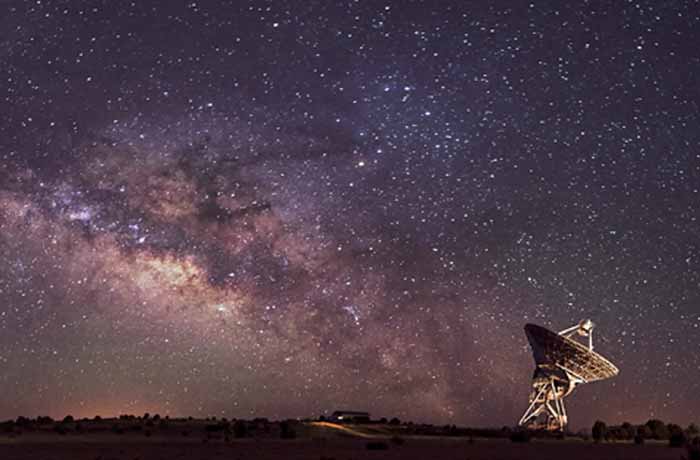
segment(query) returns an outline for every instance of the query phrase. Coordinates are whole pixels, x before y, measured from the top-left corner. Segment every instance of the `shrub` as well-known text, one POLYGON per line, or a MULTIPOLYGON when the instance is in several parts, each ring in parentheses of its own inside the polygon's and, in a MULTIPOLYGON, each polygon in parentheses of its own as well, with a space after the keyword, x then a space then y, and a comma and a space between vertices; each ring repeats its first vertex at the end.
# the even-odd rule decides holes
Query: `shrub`
POLYGON ((6 433, 13 433, 14 431, 14 421, 6 421, 1 424, 2 428, 2 431, 6 433))
POLYGON ((636 434, 636 430, 634 426, 630 423, 628 422, 624 422, 619 428, 619 434, 622 440, 623 439, 632 439, 634 438, 636 434))
POLYGON ((675 432, 669 436, 669 447, 675 448, 684 447, 687 443, 687 438, 684 432, 675 432))
POLYGON ((651 419, 645 424, 649 429, 651 433, 651 437, 654 439, 668 439, 669 435, 669 431, 667 426, 663 421, 656 419, 651 419))
POLYGON ((592 428, 592 436, 595 441, 599 442, 606 438, 607 432, 607 427, 605 423, 599 420, 597 420, 594 424, 592 428))
POLYGON ((637 427, 636 433, 636 437, 637 435, 645 440, 653 438, 652 437, 652 433, 649 427, 645 424, 646 425, 641 425, 637 427))
POLYGON ((246 422, 239 420, 237 420, 234 424, 233 429, 235 438, 243 438, 247 436, 247 431, 248 433, 246 422))
POLYGON ((28 418, 21 416, 20 416, 16 418, 15 424, 19 427, 27 427, 31 425, 32 424, 32 420, 28 418))
POLYGON ((688 454, 687 460, 700 460, 700 437, 696 437, 686 446, 688 454))
POLYGON ((280 423, 280 435, 281 439, 292 439, 296 438, 296 432, 292 426, 289 421, 284 421, 280 423))
POLYGON ((386 442, 382 441, 369 441, 371 442, 367 442, 366 447, 367 450, 388 450, 389 446, 386 442))

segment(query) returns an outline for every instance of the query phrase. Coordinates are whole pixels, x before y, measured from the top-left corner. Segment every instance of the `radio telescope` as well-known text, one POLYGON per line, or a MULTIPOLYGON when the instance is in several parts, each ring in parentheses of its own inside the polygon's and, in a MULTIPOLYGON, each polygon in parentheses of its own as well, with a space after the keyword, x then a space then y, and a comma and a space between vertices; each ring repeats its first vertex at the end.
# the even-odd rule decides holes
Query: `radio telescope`
POLYGON ((556 333, 540 326, 528 323, 524 328, 532 350, 536 365, 532 382, 532 390, 529 400, 529 407, 519 421, 519 425, 534 428, 543 428, 549 430, 564 430, 567 423, 567 415, 563 399, 570 394, 577 385, 613 377, 619 373, 618 368, 601 355, 593 351, 593 331, 595 324, 587 318, 576 325, 556 333), (573 339, 576 335, 587 340, 585 344, 573 339))

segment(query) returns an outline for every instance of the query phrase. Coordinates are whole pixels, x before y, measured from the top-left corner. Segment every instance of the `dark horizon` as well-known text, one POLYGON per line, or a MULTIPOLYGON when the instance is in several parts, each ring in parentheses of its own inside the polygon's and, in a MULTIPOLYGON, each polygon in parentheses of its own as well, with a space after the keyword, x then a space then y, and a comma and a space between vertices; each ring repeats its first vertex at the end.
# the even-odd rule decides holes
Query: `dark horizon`
POLYGON ((346 406, 413 420, 463 425, 513 426, 526 409, 534 363, 522 326, 532 322, 557 331, 590 317, 596 324, 596 349, 621 370, 616 378, 579 387, 566 401, 572 427, 656 418, 687 426, 700 412, 700 353, 700 129, 700 9, 692 1, 599 4, 394 1, 383 2, 99 1, 4 2, 0 6, 0 420, 25 414, 172 413, 242 417, 257 413, 280 419, 346 406))
MULTIPOLYGON (((37 416, 21 416, 11 419, 0 419, 0 424, 34 424, 97 423, 112 421, 118 421, 127 422, 131 421, 152 422, 166 421, 193 422, 226 422, 241 421, 248 422, 263 421, 267 423, 278 423, 287 421, 302 422, 334 422, 341 425, 356 426, 373 425, 430 427, 439 428, 447 428, 451 427, 463 430, 474 430, 484 432, 501 432, 505 430, 509 432, 528 431, 532 433, 537 433, 541 436, 555 439, 559 435, 590 437, 592 429, 601 422, 608 433, 627 426, 634 428, 662 424, 666 434, 660 440, 667 440, 670 433, 667 428, 678 428, 687 433, 689 442, 700 434, 700 427, 695 421, 687 425, 681 425, 672 420, 663 420, 656 418, 643 421, 631 421, 627 420, 621 423, 615 424, 598 419, 591 426, 574 428, 568 427, 563 430, 548 430, 543 427, 538 428, 522 426, 516 424, 496 426, 461 425, 434 423, 417 420, 402 420, 397 417, 385 416, 370 417, 367 421, 334 421, 330 412, 315 416, 282 418, 273 418, 262 416, 240 417, 215 416, 197 417, 146 412, 142 414, 125 413, 116 415, 75 416, 71 414, 55 417, 46 414, 37 416)), ((646 440, 655 439, 657 427, 645 436, 646 440)), ((634 434, 631 434, 627 440, 633 440, 634 434)), ((355 412, 362 415, 367 412, 355 412)))

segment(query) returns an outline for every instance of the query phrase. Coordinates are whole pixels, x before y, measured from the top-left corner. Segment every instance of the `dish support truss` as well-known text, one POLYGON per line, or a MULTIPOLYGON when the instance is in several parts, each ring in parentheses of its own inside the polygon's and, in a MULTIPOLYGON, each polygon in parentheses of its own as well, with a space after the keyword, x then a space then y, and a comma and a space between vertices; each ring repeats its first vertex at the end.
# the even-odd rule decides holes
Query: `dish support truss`
MULTIPOLYGON (((537 429, 544 429, 552 431, 564 431, 568 421, 564 400, 578 384, 587 383, 585 379, 557 363, 554 367, 542 365, 536 368, 532 383, 533 389, 530 395, 528 408, 519 421, 519 425, 537 429)), ((569 337, 577 333, 581 336, 588 337, 588 349, 593 351, 592 332, 594 325, 590 320, 585 320, 576 325, 559 332, 560 336, 569 337)))
POLYGON ((586 381, 566 371, 563 367, 558 367, 566 377, 560 378, 561 373, 557 372, 553 374, 549 371, 538 368, 533 379, 533 390, 530 395, 529 406, 520 420, 518 425, 554 431, 563 431, 567 425, 568 419, 564 400, 578 384, 586 381))

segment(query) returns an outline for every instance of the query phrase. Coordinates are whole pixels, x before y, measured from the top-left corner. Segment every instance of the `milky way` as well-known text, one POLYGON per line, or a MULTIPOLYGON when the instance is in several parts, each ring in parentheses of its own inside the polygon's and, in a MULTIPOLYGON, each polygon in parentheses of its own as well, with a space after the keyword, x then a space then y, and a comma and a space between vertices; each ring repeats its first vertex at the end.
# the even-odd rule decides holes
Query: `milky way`
POLYGON ((513 424, 525 408, 533 365, 522 327, 530 321, 560 330, 587 316, 597 322, 597 348, 621 368, 618 378, 582 387, 570 400, 571 424, 584 427, 595 419, 641 422, 652 416, 687 424, 700 409, 700 253, 699 6, 697 2, 578 3, 406 2, 152 2, 148 1, 0 1, 0 387, 0 417, 137 413, 241 417, 309 417, 340 408, 421 421, 496 426, 513 424))

